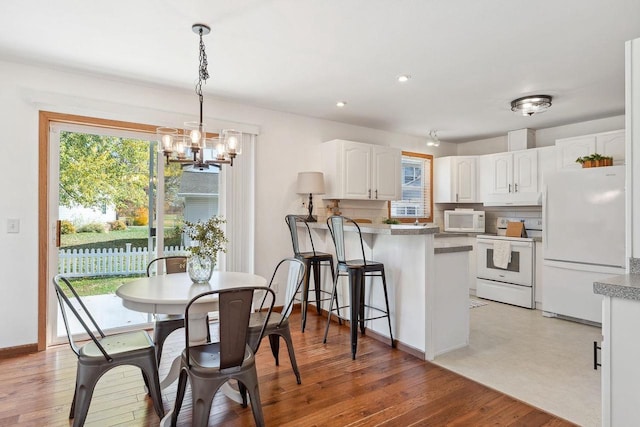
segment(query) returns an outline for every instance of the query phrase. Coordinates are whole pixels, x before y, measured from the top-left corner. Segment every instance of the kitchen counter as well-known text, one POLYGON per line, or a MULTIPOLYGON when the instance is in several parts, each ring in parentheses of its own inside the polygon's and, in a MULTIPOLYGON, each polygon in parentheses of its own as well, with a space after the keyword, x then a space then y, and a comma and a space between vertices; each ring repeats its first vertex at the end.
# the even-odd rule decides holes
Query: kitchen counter
POLYGON ((594 293, 606 296, 625 299, 640 301, 640 274, 637 273, 633 274, 629 274, 613 276, 593 283, 593 289, 594 293))
MULTIPOLYGON (((432 360, 439 355, 469 345, 468 275, 469 256, 472 246, 468 241, 455 239, 448 241, 433 238, 441 229, 435 224, 418 225, 408 224, 396 225, 359 223, 366 258, 384 263, 385 267, 393 333, 400 349, 423 359, 432 360)), ((309 223, 316 250, 330 253, 334 253, 334 246, 325 221, 309 223)), ((355 226, 345 226, 345 243, 348 257, 360 258, 360 243, 355 226)), ((386 319, 376 319, 366 323, 366 328, 383 337, 388 337, 388 327, 386 319)), ((384 295, 379 286, 371 286, 368 297, 374 306, 384 305, 384 295)), ((340 285, 338 290, 340 301, 348 301, 347 287, 340 285)))
MULTIPOLYGON (((357 225, 359 225, 360 229, 363 234, 394 235, 422 235, 438 233, 440 229, 439 226, 431 224, 422 224, 418 225, 410 224, 374 224, 362 223, 357 225)), ((327 230, 328 228, 325 221, 308 224, 311 229, 318 229, 327 230)), ((354 231, 357 229, 352 225, 345 225, 345 231, 354 231)))

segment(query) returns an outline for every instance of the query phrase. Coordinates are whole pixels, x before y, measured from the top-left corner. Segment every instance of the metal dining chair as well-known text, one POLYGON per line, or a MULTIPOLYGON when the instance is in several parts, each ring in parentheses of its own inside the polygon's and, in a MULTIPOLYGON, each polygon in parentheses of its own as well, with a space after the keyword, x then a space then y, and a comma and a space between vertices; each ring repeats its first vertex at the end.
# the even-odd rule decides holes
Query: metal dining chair
MULTIPOLYGON (((209 291, 199 294, 188 303, 185 310, 185 348, 182 354, 179 380, 174 410, 171 417, 171 425, 175 426, 185 395, 187 380, 191 383, 192 405, 192 426, 207 426, 214 396, 223 384, 230 380, 237 380, 241 389, 248 392, 255 423, 259 426, 265 426, 259 390, 254 351, 247 342, 249 331, 249 321, 255 292, 266 292, 267 301, 264 321, 260 328, 259 337, 263 336, 275 302, 275 292, 267 286, 251 286, 209 291), (200 299, 217 297, 219 308, 219 342, 211 342, 209 338, 205 344, 190 347, 190 333, 189 320, 190 312, 200 299)), ((242 393, 243 397, 243 407, 247 405, 246 394, 242 393)))
POLYGON ((285 340, 290 360, 298 384, 302 384, 300 374, 296 361, 289 323, 289 316, 292 311, 296 295, 301 289, 305 275, 306 267, 301 260, 294 258, 285 258, 278 263, 274 271, 268 287, 272 289, 276 280, 280 283, 286 282, 285 299, 285 305, 280 312, 274 311, 271 315, 264 331, 261 330, 266 314, 264 310, 267 294, 262 300, 256 311, 250 314, 248 342, 255 353, 261 339, 265 336, 269 337, 270 346, 277 366, 279 365, 279 350, 280 336, 285 340))
MULTIPOLYGON (((164 343, 168 336, 174 331, 184 327, 184 317, 180 315, 155 314, 153 339, 156 346, 156 360, 159 367, 164 343)), ((186 272, 187 256, 166 256, 156 258, 150 261, 147 266, 146 271, 147 277, 151 277, 153 274, 157 274, 163 270, 167 274, 186 272)), ((209 325, 209 320, 207 316, 207 325, 209 325)))
POLYGON ((154 408, 160 419, 164 414, 158 372, 155 356, 155 346, 146 331, 142 330, 109 335, 105 335, 68 279, 59 275, 53 278, 53 281, 69 343, 72 350, 78 358, 75 390, 69 416, 73 421, 73 427, 79 427, 84 425, 88 412, 95 386, 104 373, 116 367, 124 365, 134 365, 141 369, 143 378, 153 402, 154 408), (68 311, 75 317, 92 340, 82 345, 78 344, 74 335, 71 330, 68 311))
POLYGON ((355 359, 357 348, 357 328, 359 323, 361 333, 365 334, 365 322, 382 318, 387 318, 389 330, 391 346, 395 347, 392 331, 386 279, 384 265, 383 263, 366 259, 361 231, 359 225, 352 219, 341 216, 332 216, 327 219, 327 224, 334 243, 337 261, 337 271, 334 281, 328 317, 323 342, 326 343, 335 301, 337 318, 340 319, 339 308, 350 308, 350 324, 352 355, 352 359, 355 359), (366 304, 365 293, 366 277, 381 277, 385 303, 385 308, 378 307, 366 304), (354 226, 359 240, 361 252, 361 259, 347 259, 345 245, 345 234, 344 229, 345 223, 354 226), (339 306, 337 299, 337 287, 340 276, 348 276, 350 301, 349 305, 339 306), (369 309, 370 317, 365 317, 365 309, 369 309))
POLYGON ((289 229, 295 258, 299 259, 305 264, 306 270, 303 288, 301 294, 302 315, 301 330, 304 332, 306 324, 308 301, 308 295, 310 291, 310 277, 313 271, 315 300, 317 313, 321 314, 321 302, 330 300, 330 293, 322 289, 321 284, 321 274, 320 270, 322 266, 329 266, 331 270, 332 280, 335 280, 335 274, 333 254, 315 251, 315 247, 309 226, 306 220, 295 215, 286 215, 285 221, 289 229), (300 246, 298 232, 298 223, 304 224, 311 247, 311 251, 304 252, 300 250, 300 246), (323 293, 328 296, 325 298, 320 298, 323 293))

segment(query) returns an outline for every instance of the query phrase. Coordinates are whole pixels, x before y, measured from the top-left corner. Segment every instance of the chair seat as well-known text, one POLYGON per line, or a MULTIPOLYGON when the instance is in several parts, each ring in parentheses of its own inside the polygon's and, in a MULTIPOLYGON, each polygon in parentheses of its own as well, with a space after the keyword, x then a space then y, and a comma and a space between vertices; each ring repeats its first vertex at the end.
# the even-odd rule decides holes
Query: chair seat
POLYGON ((302 260, 313 259, 320 261, 324 261, 333 260, 333 255, 329 254, 330 253, 316 252, 301 252, 295 257, 302 259, 302 260))
MULTIPOLYGON (((122 353, 153 348, 154 344, 150 337, 146 331, 134 331, 107 336, 98 340, 107 352, 113 357, 122 353)), ((104 356, 95 343, 92 341, 85 345, 80 350, 80 357, 89 358, 97 357, 104 360, 104 356)))
POLYGON ((380 262, 369 260, 357 259, 352 260, 348 260, 343 263, 338 263, 338 269, 342 271, 347 271, 348 269, 359 268, 364 269, 365 272, 370 271, 379 271, 384 269, 384 264, 380 262))
MULTIPOLYGON (((204 344, 203 345, 190 347, 191 369, 194 373, 210 373, 214 369, 216 374, 220 367, 220 342, 204 344)), ((241 369, 248 363, 254 360, 254 355, 249 346, 250 345, 246 345, 244 358, 243 362, 243 366, 238 369, 241 369)), ((185 362, 186 356, 186 352, 182 352, 183 365, 185 362)))

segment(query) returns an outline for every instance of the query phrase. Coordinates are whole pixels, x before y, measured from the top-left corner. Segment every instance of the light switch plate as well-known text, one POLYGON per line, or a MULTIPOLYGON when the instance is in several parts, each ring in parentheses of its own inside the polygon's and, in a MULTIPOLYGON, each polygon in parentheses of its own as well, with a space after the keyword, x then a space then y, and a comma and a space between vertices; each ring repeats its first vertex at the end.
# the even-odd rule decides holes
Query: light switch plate
POLYGON ((7 222, 7 233, 19 233, 20 231, 20 220, 18 219, 8 219, 7 222))

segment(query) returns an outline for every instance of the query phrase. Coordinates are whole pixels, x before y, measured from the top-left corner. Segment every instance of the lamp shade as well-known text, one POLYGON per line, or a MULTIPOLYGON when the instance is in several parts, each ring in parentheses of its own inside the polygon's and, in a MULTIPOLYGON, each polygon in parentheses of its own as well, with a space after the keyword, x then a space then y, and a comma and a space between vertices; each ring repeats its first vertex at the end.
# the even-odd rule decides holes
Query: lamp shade
POLYGON ((325 190, 323 172, 299 172, 297 179, 297 193, 302 194, 324 194, 325 190))

